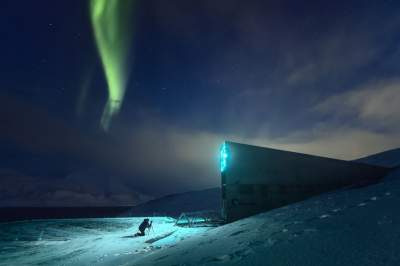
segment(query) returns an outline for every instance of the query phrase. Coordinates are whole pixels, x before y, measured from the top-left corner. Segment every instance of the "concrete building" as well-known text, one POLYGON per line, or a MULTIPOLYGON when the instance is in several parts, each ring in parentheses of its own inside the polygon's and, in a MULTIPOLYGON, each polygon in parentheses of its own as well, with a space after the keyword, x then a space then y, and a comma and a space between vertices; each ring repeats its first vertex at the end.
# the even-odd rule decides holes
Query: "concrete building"
POLYGON ((225 142, 221 148, 221 172, 223 212, 224 219, 229 222, 275 208, 306 199, 306 198, 343 187, 364 185, 376 182, 390 171, 390 168, 379 167, 355 162, 334 159, 248 145, 231 142, 225 142))

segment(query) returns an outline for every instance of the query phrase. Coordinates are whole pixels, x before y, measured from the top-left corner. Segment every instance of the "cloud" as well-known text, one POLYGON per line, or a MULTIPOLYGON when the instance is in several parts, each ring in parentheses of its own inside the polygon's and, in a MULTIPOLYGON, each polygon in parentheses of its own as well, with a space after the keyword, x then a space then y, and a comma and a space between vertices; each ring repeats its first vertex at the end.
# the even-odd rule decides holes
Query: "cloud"
POLYGON ((388 134, 354 128, 346 127, 339 128, 332 125, 326 128, 312 132, 313 137, 303 142, 298 142, 291 140, 292 136, 286 138, 281 140, 287 143, 275 145, 279 148, 305 153, 340 159, 351 160, 366 156, 372 154, 377 153, 400 146, 400 133, 394 133, 388 134))
POLYGON ((304 44, 303 48, 299 50, 295 50, 291 49, 285 57, 292 63, 288 70, 287 81, 288 85, 298 85, 304 83, 316 82, 322 80, 326 81, 339 77, 351 76, 354 72, 370 63, 379 56, 381 51, 385 48, 379 41, 381 37, 375 32, 366 32, 362 29, 340 27, 333 29, 327 33, 319 37, 313 42, 308 43, 309 48, 304 44))
POLYGON ((400 146, 400 82, 397 78, 388 80, 370 81, 358 87, 350 89, 343 93, 336 94, 322 100, 311 108, 311 113, 320 118, 306 128, 294 130, 280 137, 269 139, 260 135, 249 142, 259 145, 330 157, 342 159, 354 159, 400 146))
POLYGON ((186 190, 204 188, 219 185, 219 165, 218 150, 223 138, 215 134, 209 132, 184 129, 162 124, 153 124, 135 128, 125 139, 127 155, 130 159, 131 168, 135 173, 137 183, 149 189, 153 188, 153 193, 159 191, 170 191, 181 192, 186 190))
MULTIPOLYGON (((264 124, 260 123, 260 130, 251 135, 246 134, 245 130, 235 130, 224 134, 207 129, 199 130, 166 123, 161 119, 146 117, 147 123, 125 128, 123 132, 114 132, 117 138, 110 135, 110 139, 98 138, 79 138, 80 131, 68 137, 71 131, 48 131, 54 133, 51 141, 56 144, 58 139, 68 139, 77 136, 73 149, 69 148, 69 152, 81 158, 83 151, 85 159, 92 153, 91 161, 101 169, 105 169, 103 174, 84 171, 70 173, 62 177, 34 177, 11 170, 4 173, 1 179, 1 204, 33 204, 51 206, 59 204, 74 206, 91 205, 125 205, 138 203, 155 196, 170 193, 220 186, 219 157, 219 146, 224 140, 228 140, 262 146, 343 159, 353 159, 400 145, 400 135, 396 132, 391 133, 377 132, 348 125, 339 125, 333 120, 328 120, 305 129, 294 130, 279 136, 272 136, 263 128, 264 124)), ((349 92, 350 96, 346 94, 333 96, 314 107, 318 114, 332 113, 332 110, 355 109, 361 118, 388 117, 387 113, 368 111, 377 109, 389 99, 396 99, 393 90, 397 90, 396 82, 381 82, 383 94, 377 93, 381 100, 370 103, 373 87, 367 86, 356 92, 349 92), (345 101, 348 97, 353 100, 345 101)), ((41 146, 41 150, 53 152, 53 146, 41 146)), ((36 135, 44 139, 47 134, 42 135, 43 130, 40 126, 36 135)), ((28 135, 23 139, 28 141, 28 135)), ((397 107, 393 102, 393 108, 397 107)))
POLYGON ((341 17, 338 21, 328 23, 323 32, 316 32, 309 38, 299 38, 296 43, 296 49, 292 45, 283 56, 286 67, 284 69, 288 71, 286 80, 288 85, 300 85, 323 81, 323 85, 342 82, 349 78, 351 79, 361 71, 365 71, 365 67, 372 64, 385 64, 386 59, 390 60, 397 52, 389 48, 393 37, 399 32, 400 20, 397 15, 390 15, 382 16, 378 15, 381 11, 374 9, 372 5, 363 12, 356 12, 349 17, 341 17), (385 60, 381 59, 385 56, 385 60))
POLYGON ((315 107, 315 111, 319 112, 323 114, 327 114, 341 118, 343 117, 356 119, 360 123, 367 127, 375 129, 383 128, 398 131, 400 128, 400 80, 382 80, 384 81, 372 82, 357 89, 353 90, 330 97, 320 103, 315 107))
POLYGON ((279 135, 270 135, 269 128, 274 124, 267 124, 271 121, 261 119, 257 122, 257 112, 262 112, 263 108, 273 97, 267 92, 247 90, 242 91, 236 102, 232 102, 231 106, 240 106, 240 110, 227 109, 221 114, 229 122, 240 126, 224 133, 208 130, 189 129, 180 125, 167 124, 160 119, 152 119, 148 117, 151 123, 135 127, 126 139, 130 139, 128 143, 132 150, 131 162, 132 168, 139 171, 137 175, 143 179, 146 186, 161 184, 166 190, 180 190, 219 185, 220 179, 218 160, 219 145, 226 140, 292 151, 348 160, 354 159, 400 146, 400 81, 394 79, 369 82, 359 87, 326 98, 311 107, 311 115, 321 117, 306 127, 289 130, 279 135), (256 124, 253 134, 248 134, 245 120, 235 119, 244 114, 256 124), (253 108, 245 109, 253 103, 253 108))
POLYGON ((140 169, 139 177, 147 179, 142 182, 149 186, 160 187, 168 191, 179 191, 204 188, 212 186, 219 186, 220 182, 219 161, 219 146, 225 140, 291 151, 349 160, 380 152, 400 145, 400 134, 396 133, 391 134, 381 133, 348 127, 339 127, 329 124, 317 126, 308 130, 294 132, 285 136, 274 138, 265 134, 249 137, 238 134, 217 134, 209 132, 192 131, 171 127, 164 127, 160 125, 139 130, 138 135, 133 135, 131 144, 133 149, 142 151, 138 157, 132 157, 132 164, 136 169, 140 169))

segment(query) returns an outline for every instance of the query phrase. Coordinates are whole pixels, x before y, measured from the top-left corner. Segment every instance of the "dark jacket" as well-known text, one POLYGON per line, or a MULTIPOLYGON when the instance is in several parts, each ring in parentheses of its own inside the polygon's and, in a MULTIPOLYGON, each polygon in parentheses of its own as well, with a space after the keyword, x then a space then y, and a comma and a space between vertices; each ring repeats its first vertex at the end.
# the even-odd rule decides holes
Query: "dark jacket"
POLYGON ((140 225, 139 227, 139 231, 144 232, 146 229, 151 227, 151 221, 150 224, 148 220, 144 220, 140 225))

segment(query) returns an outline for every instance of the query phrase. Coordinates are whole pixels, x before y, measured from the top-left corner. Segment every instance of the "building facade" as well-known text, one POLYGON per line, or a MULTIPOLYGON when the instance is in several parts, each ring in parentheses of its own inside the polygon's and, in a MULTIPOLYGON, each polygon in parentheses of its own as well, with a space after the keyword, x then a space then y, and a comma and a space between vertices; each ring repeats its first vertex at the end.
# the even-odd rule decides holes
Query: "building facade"
POLYGON ((358 186, 376 182, 389 172, 391 168, 380 167, 354 162, 309 155, 230 142, 225 142, 221 147, 221 177, 223 209, 222 213, 225 220, 230 222, 265 211, 299 201, 322 193, 349 186, 358 186))

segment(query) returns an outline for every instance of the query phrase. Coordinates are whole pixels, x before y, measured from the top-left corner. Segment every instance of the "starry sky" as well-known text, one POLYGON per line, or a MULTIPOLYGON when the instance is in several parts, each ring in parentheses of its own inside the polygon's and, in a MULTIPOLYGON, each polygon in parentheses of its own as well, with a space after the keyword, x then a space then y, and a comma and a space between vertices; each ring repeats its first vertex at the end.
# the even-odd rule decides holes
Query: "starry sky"
POLYGON ((4 0, 2 4, 0 19, 1 83, 0 130, 0 206, 35 205, 130 205, 165 194, 214 187, 220 184, 218 155, 219 145, 226 139, 240 142, 344 159, 353 159, 400 146, 400 3, 396 1, 322 1, 206 0, 198 1, 176 0, 138 0, 129 20, 131 26, 126 33, 131 36, 127 61, 129 65, 125 96, 119 114, 115 116, 107 132, 100 127, 100 120, 108 97, 107 84, 89 16, 89 0, 52 1, 48 0, 28 1, 4 0))

